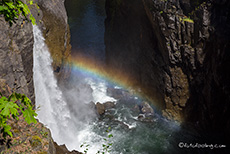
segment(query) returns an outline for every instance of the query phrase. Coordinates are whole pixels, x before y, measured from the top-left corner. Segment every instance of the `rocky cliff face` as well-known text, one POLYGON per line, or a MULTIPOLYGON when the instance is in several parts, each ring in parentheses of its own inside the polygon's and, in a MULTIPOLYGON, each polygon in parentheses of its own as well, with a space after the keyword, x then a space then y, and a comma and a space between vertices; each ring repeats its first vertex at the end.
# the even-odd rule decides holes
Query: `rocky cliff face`
POLYGON ((106 27, 105 38, 107 61, 111 67, 117 67, 123 69, 131 75, 136 77, 136 82, 140 84, 144 92, 149 96, 154 98, 156 104, 161 107, 164 115, 169 118, 192 124, 192 126, 199 130, 227 140, 226 135, 230 133, 230 123, 228 118, 230 115, 230 78, 229 74, 230 55, 228 51, 230 48, 230 20, 229 16, 230 10, 230 2, 226 0, 219 1, 215 0, 208 1, 202 0, 195 1, 189 0, 169 0, 165 1, 159 0, 142 0, 136 1, 128 0, 124 1, 118 0, 106 0, 106 6, 107 18, 105 22, 106 27))
POLYGON ((0 16, 0 81, 3 86, 4 87, 11 90, 15 92, 22 93, 26 94, 33 102, 34 100, 33 77, 33 70, 32 72, 33 66, 33 44, 32 25, 27 22, 23 22, 23 19, 19 19, 16 24, 9 28, 9 24, 5 22, 4 18, 0 16))
POLYGON ((49 48, 49 50, 53 59, 53 65, 52 63, 55 72, 58 79, 63 79, 67 78, 70 72, 66 69, 64 72, 63 67, 70 57, 71 48, 70 41, 70 33, 69 26, 67 22, 67 16, 63 0, 35 0, 37 1, 33 1, 39 6, 39 10, 35 6, 33 9, 33 13, 36 17, 38 23, 43 32, 43 34, 46 43, 49 48))

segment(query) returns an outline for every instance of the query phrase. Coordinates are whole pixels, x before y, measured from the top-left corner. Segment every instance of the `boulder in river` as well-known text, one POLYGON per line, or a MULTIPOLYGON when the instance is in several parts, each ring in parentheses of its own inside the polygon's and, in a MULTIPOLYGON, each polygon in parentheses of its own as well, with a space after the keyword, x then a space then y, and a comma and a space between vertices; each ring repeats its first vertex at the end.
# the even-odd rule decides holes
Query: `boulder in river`
POLYGON ((113 102, 108 101, 108 102, 103 103, 103 104, 99 102, 96 103, 96 110, 99 115, 103 115, 107 109, 110 109, 115 107, 115 103, 113 102))
POLYGON ((140 108, 140 113, 138 117, 138 120, 148 122, 153 122, 154 111, 153 108, 148 104, 150 103, 145 102, 141 102, 143 103, 139 106, 140 108))
POLYGON ((105 108, 104 104, 102 104, 98 102, 96 104, 96 110, 99 115, 103 115, 105 112, 105 108))
POLYGON ((142 102, 141 107, 141 113, 150 115, 154 115, 154 111, 153 108, 148 104, 150 103, 144 102, 142 102))
POLYGON ((115 103, 110 101, 109 101, 105 103, 104 102, 105 109, 110 109, 115 107, 115 103))

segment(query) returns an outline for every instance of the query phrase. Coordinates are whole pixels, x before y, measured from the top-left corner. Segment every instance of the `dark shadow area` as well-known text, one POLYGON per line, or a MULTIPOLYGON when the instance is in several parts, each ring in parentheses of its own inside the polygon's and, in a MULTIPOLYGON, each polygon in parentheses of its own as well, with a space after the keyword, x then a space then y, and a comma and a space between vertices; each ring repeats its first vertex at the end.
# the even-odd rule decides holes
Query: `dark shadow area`
POLYGON ((91 58, 104 61, 105 52, 104 39, 104 21, 106 16, 104 7, 105 1, 106 0, 68 0, 66 1, 65 2, 65 6, 67 11, 68 17, 68 22, 70 26, 71 38, 72 52, 72 56, 76 56, 76 54, 78 54, 91 58))

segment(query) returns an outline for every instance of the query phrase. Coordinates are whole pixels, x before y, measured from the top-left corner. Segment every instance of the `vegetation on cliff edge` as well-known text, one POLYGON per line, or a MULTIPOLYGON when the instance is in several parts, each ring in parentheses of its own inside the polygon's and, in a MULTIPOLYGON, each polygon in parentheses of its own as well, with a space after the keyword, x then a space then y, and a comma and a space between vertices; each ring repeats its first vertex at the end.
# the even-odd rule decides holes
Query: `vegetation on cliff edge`
MULTIPOLYGON (((26 20, 30 19, 30 21, 34 24, 36 24, 36 20, 35 19, 31 13, 29 9, 27 4, 22 2, 21 0, 1 0, 0 3, 0 15, 2 14, 7 22, 12 26, 13 23, 16 23, 16 21, 19 17, 20 15, 24 16, 26 20)), ((31 5, 33 4, 33 1, 31 0, 27 2, 31 5)))

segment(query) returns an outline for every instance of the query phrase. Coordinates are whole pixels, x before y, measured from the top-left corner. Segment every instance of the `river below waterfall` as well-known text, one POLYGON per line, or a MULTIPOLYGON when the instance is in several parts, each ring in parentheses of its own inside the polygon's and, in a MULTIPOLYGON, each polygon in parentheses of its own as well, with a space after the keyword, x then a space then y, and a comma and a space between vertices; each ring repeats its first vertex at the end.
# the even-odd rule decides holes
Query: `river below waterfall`
MULTIPOLYGON (((140 116, 145 116, 140 114, 139 108, 144 101, 149 101, 136 94, 133 90, 113 82, 97 73, 87 70, 87 66, 83 67, 78 67, 73 65, 70 79, 66 85, 59 87, 52 71, 51 63, 52 59, 46 46, 40 30, 34 25, 34 36, 35 40, 34 47, 34 78, 36 101, 36 105, 41 107, 38 113, 38 117, 40 121, 50 128, 54 140, 59 144, 65 144, 69 150, 85 151, 89 154, 94 154, 98 152, 108 151, 112 154, 150 154, 173 153, 178 153, 178 140, 174 137, 188 141, 191 139, 187 135, 175 136, 181 129, 179 124, 175 122, 166 120, 155 107, 151 105, 154 110, 154 116, 150 116, 148 120, 141 120, 140 116), (107 109, 104 115, 98 116, 94 109, 95 107, 92 103, 96 104, 97 102, 104 103, 109 102, 114 102, 115 107, 107 109)), ((98 60, 103 62, 105 57, 104 34, 104 21, 105 17, 104 4, 105 0, 69 0, 65 2, 68 14, 71 34, 71 44, 73 48, 73 57, 81 55, 98 60)), ((77 59, 74 63, 78 63, 77 59)))

